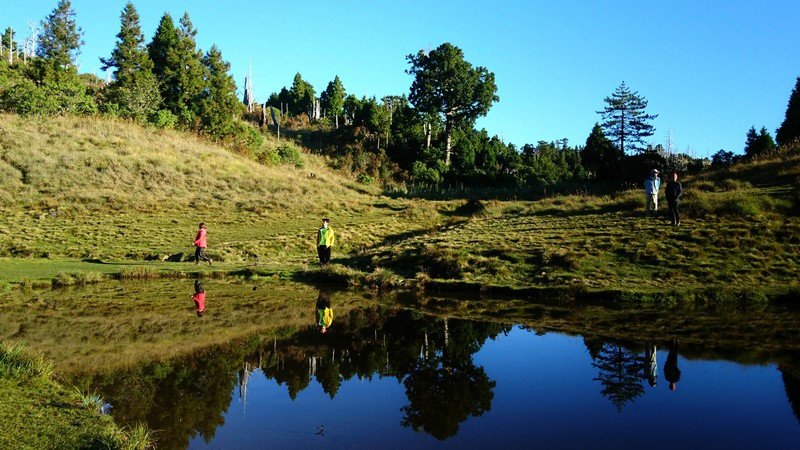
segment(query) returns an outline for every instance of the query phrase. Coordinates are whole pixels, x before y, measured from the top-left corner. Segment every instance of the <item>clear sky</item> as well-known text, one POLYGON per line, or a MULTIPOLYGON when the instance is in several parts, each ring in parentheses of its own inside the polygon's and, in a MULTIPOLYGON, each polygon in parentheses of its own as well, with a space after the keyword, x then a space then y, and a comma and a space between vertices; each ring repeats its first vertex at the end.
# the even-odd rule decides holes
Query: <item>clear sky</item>
MULTIPOLYGON (((670 129, 674 149, 707 156, 720 148, 740 152, 749 126, 765 126, 772 134, 782 121, 789 95, 800 72, 800 0, 739 1, 492 1, 314 1, 284 0, 199 1, 135 0, 147 41, 151 38, 161 15, 166 11, 176 19, 188 11, 198 31, 198 47, 208 49, 215 42, 230 63, 240 91, 251 60, 257 101, 264 101, 270 93, 290 84, 297 71, 319 91, 338 73, 350 94, 373 96, 407 93, 411 82, 405 55, 449 41, 462 48, 468 61, 495 72, 500 100, 477 125, 519 146, 541 140, 569 139, 572 144, 583 144, 607 96, 623 81, 650 101, 648 112, 659 114, 652 142, 665 144, 670 129)), ((72 0, 86 42, 80 57, 81 71, 100 74, 98 57, 108 55, 113 47, 124 0, 72 0)), ((27 34, 27 21, 41 21, 55 6, 56 0, 0 0, 0 27, 11 25, 27 34)))

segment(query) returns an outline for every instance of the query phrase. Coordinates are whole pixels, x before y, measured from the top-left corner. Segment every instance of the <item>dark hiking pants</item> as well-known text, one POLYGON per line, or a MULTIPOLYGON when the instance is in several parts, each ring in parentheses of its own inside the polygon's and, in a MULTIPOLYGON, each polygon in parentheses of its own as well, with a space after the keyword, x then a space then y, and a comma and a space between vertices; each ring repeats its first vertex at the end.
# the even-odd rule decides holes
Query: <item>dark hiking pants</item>
POLYGON ((668 200, 668 204, 672 219, 672 224, 676 224, 680 222, 679 208, 680 202, 679 200, 668 200))
POLYGON ((210 261, 210 259, 205 253, 205 247, 196 247, 195 254, 195 262, 198 264, 200 260, 206 261, 210 261))
POLYGON ((331 256, 331 247, 323 246, 318 246, 318 254, 320 262, 320 264, 327 264, 330 262, 331 256))

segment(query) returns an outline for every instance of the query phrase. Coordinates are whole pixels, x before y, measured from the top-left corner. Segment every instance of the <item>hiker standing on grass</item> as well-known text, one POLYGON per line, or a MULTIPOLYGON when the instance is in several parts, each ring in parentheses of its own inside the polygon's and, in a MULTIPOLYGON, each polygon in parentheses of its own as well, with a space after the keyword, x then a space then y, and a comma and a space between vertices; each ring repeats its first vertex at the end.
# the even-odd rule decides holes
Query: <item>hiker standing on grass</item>
POLYGON ((679 226, 680 222, 679 209, 680 199, 682 195, 682 186, 680 182, 678 182, 678 176, 676 172, 672 172, 670 181, 668 181, 665 189, 665 193, 672 219, 672 226, 679 226))
POLYGON ((329 225, 330 221, 328 218, 322 218, 322 226, 318 231, 316 240, 319 259, 321 265, 327 265, 330 263, 332 246, 335 244, 335 233, 329 225))
POLYGON ((202 221, 199 225, 199 229, 196 236, 195 240, 192 244, 196 247, 195 254, 195 264, 197 265, 201 259, 208 262, 210 266, 214 260, 206 256, 205 252, 207 245, 207 241, 205 225, 202 221))
POLYGON ((656 168, 651 171, 650 177, 646 179, 645 183, 646 209, 646 214, 650 214, 652 206, 652 209, 653 216, 657 213, 658 203, 658 194, 661 183, 659 176, 658 178, 659 172, 656 168))

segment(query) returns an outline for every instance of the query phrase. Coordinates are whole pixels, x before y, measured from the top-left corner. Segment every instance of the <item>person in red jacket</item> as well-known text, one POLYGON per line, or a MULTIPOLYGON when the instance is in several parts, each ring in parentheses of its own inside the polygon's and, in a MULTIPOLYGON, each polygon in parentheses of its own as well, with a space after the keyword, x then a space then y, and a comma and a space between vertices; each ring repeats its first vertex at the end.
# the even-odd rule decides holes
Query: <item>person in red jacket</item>
POLYGON ((202 284, 199 280, 195 280, 194 287, 195 292, 192 298, 195 304, 197 316, 200 318, 205 310, 205 304, 206 294, 202 284))
POLYGON ((199 229, 193 244, 196 248, 195 253, 195 264, 198 264, 201 259, 208 262, 210 266, 214 262, 210 257, 206 256, 205 251, 207 246, 207 242, 205 224, 201 222, 199 225, 199 229))

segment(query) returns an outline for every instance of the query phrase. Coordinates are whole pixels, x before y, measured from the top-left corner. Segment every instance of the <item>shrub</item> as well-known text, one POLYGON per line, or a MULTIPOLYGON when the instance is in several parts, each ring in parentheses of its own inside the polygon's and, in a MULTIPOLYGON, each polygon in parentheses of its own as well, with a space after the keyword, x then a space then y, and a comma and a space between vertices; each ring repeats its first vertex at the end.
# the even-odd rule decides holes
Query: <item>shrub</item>
POLYGON ((297 147, 284 144, 277 147, 277 152, 280 158, 281 164, 293 164, 297 168, 302 168, 304 165, 300 152, 297 147))
POLYGON ((360 173, 357 177, 357 181, 360 183, 365 184, 371 184, 375 182, 375 178, 364 173, 360 173))
POLYGON ((162 109, 154 112, 149 118, 149 122, 158 128, 169 129, 174 128, 177 123, 178 118, 172 112, 167 110, 162 109))
POLYGON ((723 199, 717 206, 716 211, 718 214, 732 216, 750 218, 755 217, 761 214, 761 208, 756 199, 750 196, 742 195, 736 195, 723 199))

